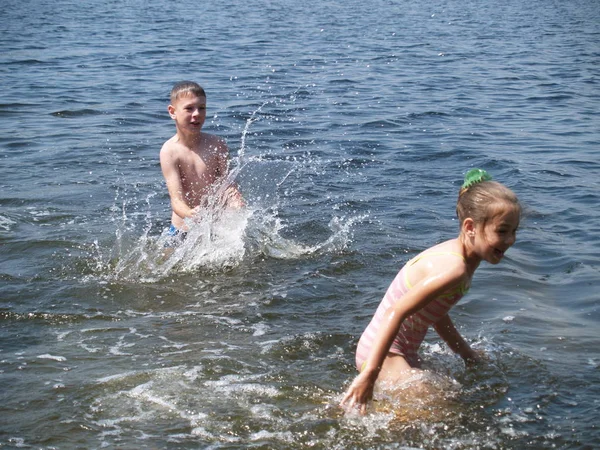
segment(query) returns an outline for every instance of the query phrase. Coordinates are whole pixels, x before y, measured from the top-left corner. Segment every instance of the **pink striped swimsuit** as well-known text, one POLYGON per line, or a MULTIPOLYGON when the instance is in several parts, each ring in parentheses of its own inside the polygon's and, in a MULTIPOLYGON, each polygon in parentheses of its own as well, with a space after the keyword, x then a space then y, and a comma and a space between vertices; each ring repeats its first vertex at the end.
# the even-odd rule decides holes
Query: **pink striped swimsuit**
MULTIPOLYGON (((449 311, 469 289, 470 285, 464 284, 441 295, 426 306, 404 320, 389 350, 390 353, 398 354, 405 357, 408 363, 414 367, 419 367, 417 352, 430 326, 446 315, 449 311)), ((424 257, 439 255, 455 255, 465 260, 461 254, 453 252, 436 252, 432 251, 423 253, 407 263, 399 272, 389 287, 374 316, 360 338, 356 353, 356 364, 359 371, 368 358, 385 313, 391 307, 405 294, 412 288, 408 276, 408 268, 424 257)))

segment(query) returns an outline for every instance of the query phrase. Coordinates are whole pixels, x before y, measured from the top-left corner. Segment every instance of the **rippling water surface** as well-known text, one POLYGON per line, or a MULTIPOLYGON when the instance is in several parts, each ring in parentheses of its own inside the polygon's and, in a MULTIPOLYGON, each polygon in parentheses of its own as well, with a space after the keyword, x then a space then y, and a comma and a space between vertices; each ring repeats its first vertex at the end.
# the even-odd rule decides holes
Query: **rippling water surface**
POLYGON ((595 0, 509 2, 409 1, 229 1, 192 4, 159 0, 110 2, 24 1, 5 4, 0 12, 0 75, 4 89, 0 95, 1 192, 0 197, 0 448, 457 448, 600 448, 599 260, 600 11, 595 0), (395 273, 415 253, 458 232, 453 208, 464 171, 481 166, 515 190, 526 207, 517 243, 500 266, 480 268, 470 293, 454 310, 453 318, 469 342, 489 355, 487 365, 470 372, 433 336, 428 337, 422 353, 442 394, 426 402, 412 396, 400 402, 379 401, 365 418, 344 414, 336 405, 355 372, 353 364, 356 342, 395 273), (195 225, 186 243, 167 255, 162 232, 168 226, 169 204, 158 161, 159 148, 175 129, 165 110, 173 82, 193 78, 207 88, 209 112, 205 129, 226 138, 231 150, 233 174, 247 198, 248 210, 233 212, 210 211, 195 225))

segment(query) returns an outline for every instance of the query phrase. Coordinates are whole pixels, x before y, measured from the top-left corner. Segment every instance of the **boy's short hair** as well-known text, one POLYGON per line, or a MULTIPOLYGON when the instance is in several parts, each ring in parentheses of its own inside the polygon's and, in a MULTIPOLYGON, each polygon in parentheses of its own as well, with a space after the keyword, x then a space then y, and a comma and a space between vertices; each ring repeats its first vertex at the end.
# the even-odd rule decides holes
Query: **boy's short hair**
POLYGON ((194 95, 198 97, 202 96, 206 97, 206 94, 204 90, 198 83, 191 81, 182 81, 175 84, 171 91, 170 96, 170 100, 172 104, 180 97, 184 95, 190 94, 194 95))

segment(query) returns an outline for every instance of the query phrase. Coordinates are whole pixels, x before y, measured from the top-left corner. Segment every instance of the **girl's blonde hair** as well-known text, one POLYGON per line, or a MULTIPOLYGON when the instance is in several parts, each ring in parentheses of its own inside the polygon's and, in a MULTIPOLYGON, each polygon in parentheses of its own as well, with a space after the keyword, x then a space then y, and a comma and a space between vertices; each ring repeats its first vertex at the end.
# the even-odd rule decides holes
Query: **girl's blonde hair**
POLYGON ((456 209, 457 215, 461 225, 466 218, 471 218, 477 224, 484 224, 501 212, 506 206, 513 207, 521 213, 521 207, 517 197, 512 190, 495 181, 488 180, 477 182, 461 189, 459 193, 456 209))

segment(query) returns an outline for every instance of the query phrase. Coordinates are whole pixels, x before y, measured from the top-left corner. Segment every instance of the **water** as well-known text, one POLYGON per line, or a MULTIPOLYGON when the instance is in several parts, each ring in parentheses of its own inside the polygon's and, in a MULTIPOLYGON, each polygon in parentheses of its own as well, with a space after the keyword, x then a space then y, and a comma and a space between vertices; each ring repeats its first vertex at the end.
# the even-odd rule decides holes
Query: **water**
POLYGON ((0 109, 2 173, 0 203, 1 286, 0 327, 0 446, 7 448, 452 448, 596 448, 600 446, 598 295, 600 91, 600 12, 595 1, 426 2, 230 1, 194 5, 163 1, 91 2, 22 0, 1 8, 0 109), (464 171, 481 166, 517 192, 526 208, 517 242, 501 266, 481 266, 470 292, 453 311, 453 318, 469 342, 487 354, 488 364, 470 372, 431 334, 423 348, 424 357, 447 393, 424 405, 409 397, 401 405, 382 402, 366 417, 346 415, 335 406, 354 375, 354 347, 394 274, 415 252, 455 235, 454 202, 464 171), (184 246, 165 256, 161 238, 171 213, 158 162, 158 150, 175 129, 165 110, 171 85, 181 79, 195 79, 207 89, 209 113, 205 129, 228 140, 234 172, 248 202, 248 210, 224 215, 216 211, 203 217, 184 246))

